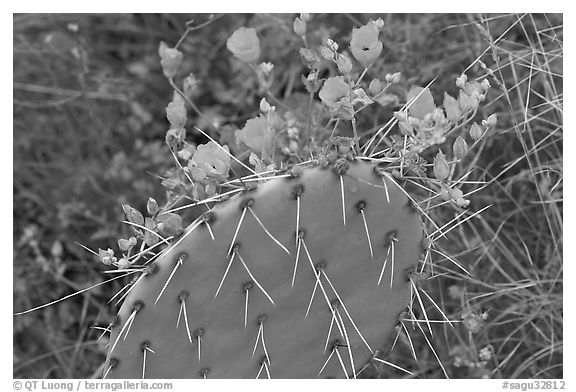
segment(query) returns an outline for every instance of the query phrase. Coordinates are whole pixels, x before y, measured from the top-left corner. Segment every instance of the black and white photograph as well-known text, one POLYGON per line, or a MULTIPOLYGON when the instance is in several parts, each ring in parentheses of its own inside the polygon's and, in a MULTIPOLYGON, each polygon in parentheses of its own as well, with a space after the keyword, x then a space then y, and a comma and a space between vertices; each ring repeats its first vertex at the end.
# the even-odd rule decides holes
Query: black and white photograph
POLYGON ((14 390, 91 390, 119 380, 133 380, 137 389, 173 389, 169 380, 216 379, 350 379, 379 379, 371 387, 390 385, 380 379, 474 380, 499 380, 494 390, 565 389, 563 279, 563 13, 258 13, 13 13, 13 222, 12 309, 14 390), (100 384, 66 384, 68 378, 100 384))

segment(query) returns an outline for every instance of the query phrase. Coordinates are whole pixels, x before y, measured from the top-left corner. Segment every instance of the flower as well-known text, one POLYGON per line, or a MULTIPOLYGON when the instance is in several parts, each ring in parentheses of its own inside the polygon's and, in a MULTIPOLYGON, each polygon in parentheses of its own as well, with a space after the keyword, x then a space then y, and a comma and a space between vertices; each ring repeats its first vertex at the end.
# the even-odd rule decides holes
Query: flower
POLYGON ((181 149, 184 145, 184 141, 186 136, 186 132, 185 128, 181 127, 175 127, 168 130, 166 134, 165 141, 171 149, 177 151, 181 149))
POLYGON ((239 27, 227 40, 227 48, 239 59, 246 62, 254 62, 260 57, 260 44, 259 39, 254 28, 239 27))
POLYGON ((165 76, 170 79, 176 76, 178 69, 182 63, 183 57, 183 53, 175 48, 170 48, 162 41, 159 46, 159 54, 161 58, 161 65, 165 76))
POLYGON ((98 256, 100 261, 105 265, 109 265, 113 264, 117 260, 112 249, 108 248, 109 249, 105 250, 99 248, 98 256))
POLYGON ((180 128, 185 126, 187 117, 184 99, 177 93, 175 92, 173 100, 170 102, 166 108, 166 112, 167 118, 169 122, 172 127, 180 128))
POLYGON ((301 19, 297 17, 294 22, 293 27, 293 29, 296 35, 303 37, 305 35, 306 31, 306 22, 301 19))
POLYGON ((342 98, 347 96, 349 92, 350 88, 346 82, 343 76, 338 76, 329 78, 325 81, 323 86, 320 91, 319 96, 323 103, 330 107, 332 107, 342 98))
POLYGON ((259 116, 248 120, 245 125, 244 128, 236 132, 236 138, 248 147, 252 151, 259 154, 269 154, 272 149, 274 135, 267 119, 263 116, 259 116))
POLYGON ((198 181, 203 182, 207 179, 211 179, 220 182, 225 180, 228 176, 230 165, 230 155, 228 146, 221 147, 216 143, 211 141, 206 144, 198 145, 196 150, 188 166, 192 173, 193 178, 198 181))
POLYGON ((383 47, 382 43, 378 38, 379 31, 378 26, 374 21, 371 21, 362 27, 353 29, 350 46, 353 56, 361 63, 366 66, 373 64, 380 55, 383 47))

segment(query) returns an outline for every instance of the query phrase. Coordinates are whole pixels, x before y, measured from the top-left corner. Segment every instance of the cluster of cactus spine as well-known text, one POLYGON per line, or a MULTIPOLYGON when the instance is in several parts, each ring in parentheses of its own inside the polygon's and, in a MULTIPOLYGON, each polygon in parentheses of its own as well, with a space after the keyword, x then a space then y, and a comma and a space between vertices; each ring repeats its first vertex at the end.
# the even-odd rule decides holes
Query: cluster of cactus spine
POLYGON ((239 378, 272 377, 277 378, 356 377, 379 352, 391 348, 382 346, 392 333, 410 299, 412 273, 417 268, 422 246, 423 224, 409 197, 392 178, 372 163, 359 159, 340 159, 330 164, 326 161, 295 168, 256 186, 249 186, 239 194, 215 206, 195 221, 141 272, 141 276, 132 286, 111 328, 110 348, 103 376, 107 378, 239 378))

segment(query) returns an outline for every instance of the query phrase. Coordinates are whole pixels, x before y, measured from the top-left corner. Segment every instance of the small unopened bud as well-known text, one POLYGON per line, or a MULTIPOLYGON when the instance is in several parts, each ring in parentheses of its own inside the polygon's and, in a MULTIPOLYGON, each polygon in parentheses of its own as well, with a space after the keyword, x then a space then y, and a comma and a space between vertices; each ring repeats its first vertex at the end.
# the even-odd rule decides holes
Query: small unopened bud
POLYGON ((378 18, 377 20, 373 22, 375 26, 379 29, 382 29, 384 26, 384 20, 383 22, 382 18, 378 18))
POLYGON ((399 83, 401 79, 401 74, 400 72, 396 72, 396 73, 386 75, 385 78, 386 81, 391 84, 395 83, 399 83))
POLYGON ((484 321, 477 315, 473 313, 469 313, 463 320, 463 323, 466 329, 473 334, 475 334, 481 331, 484 326, 484 321))
POLYGON ((484 347, 479 351, 478 355, 480 360, 485 361, 491 360, 494 354, 494 347, 491 345, 487 345, 489 346, 484 347))
POLYGON ((340 72, 344 73, 342 74, 347 74, 351 72, 353 66, 351 61, 349 57, 341 54, 338 54, 336 61, 337 66, 340 72))
POLYGON ((457 159, 461 159, 466 155, 468 151, 468 147, 466 142, 462 136, 458 136, 455 141, 453 145, 453 153, 455 158, 457 159))
POLYGON ((118 245, 121 251, 127 251, 133 247, 133 246, 130 241, 131 240, 123 239, 119 239, 118 241, 118 245))
POLYGON ((483 132, 480 126, 476 123, 474 123, 471 127, 470 131, 470 135, 473 140, 479 140, 482 136, 483 132))
POLYGON ((334 41, 331 39, 327 39, 326 45, 333 51, 335 52, 338 51, 338 44, 334 41))
POLYGON ((161 65, 165 76, 170 79, 176 76, 178 70, 183 60, 183 53, 175 48, 170 48, 163 42, 161 42, 159 48, 159 54, 161 58, 161 65))
POLYGON ((308 22, 311 18, 311 14, 309 13, 301 13, 300 15, 300 19, 304 22, 308 22))
POLYGON ((379 79, 373 79, 370 83, 368 89, 370 93, 374 96, 378 94, 382 91, 383 88, 382 83, 379 79))
POLYGON ((98 256, 100 261, 105 265, 110 265, 117 260, 114 256, 114 253, 112 249, 108 248, 107 250, 99 249, 98 256))
POLYGON ((149 198, 147 202, 147 210, 148 214, 153 215, 157 214, 159 207, 157 202, 154 198, 150 197, 149 198))
POLYGON ((270 74, 274 67, 274 64, 269 62, 264 62, 260 64, 259 63, 259 67, 265 75, 270 74))
POLYGON ((175 93, 173 99, 166 108, 166 115, 169 122, 172 127, 182 127, 186 124, 187 116, 184 100, 179 94, 175 93))
POLYGON ((467 81, 467 76, 464 74, 461 75, 461 76, 456 79, 456 86, 462 89, 463 89, 467 81))
POLYGON ((492 127, 496 125, 497 121, 497 115, 495 114, 491 114, 486 120, 486 124, 488 127, 492 127))
POLYGON ((186 135, 186 130, 182 126, 177 128, 170 128, 166 134, 165 141, 169 147, 173 150, 178 151, 184 146, 184 142, 186 135))
POLYGON ((267 101, 266 98, 262 98, 260 102, 260 108, 261 112, 265 114, 275 110, 275 107, 270 105, 267 101))
POLYGON ((118 264, 117 265, 118 269, 126 269, 130 264, 129 260, 126 258, 120 258, 122 259, 118 260, 118 264))
POLYGON ((433 169, 435 177, 441 181, 443 181, 447 179, 450 173, 450 168, 445 156, 442 151, 439 151, 435 158, 434 157, 433 169))
POLYGON ((297 17, 294 21, 293 28, 293 29, 297 36, 303 37, 306 33, 306 22, 301 19, 297 17))

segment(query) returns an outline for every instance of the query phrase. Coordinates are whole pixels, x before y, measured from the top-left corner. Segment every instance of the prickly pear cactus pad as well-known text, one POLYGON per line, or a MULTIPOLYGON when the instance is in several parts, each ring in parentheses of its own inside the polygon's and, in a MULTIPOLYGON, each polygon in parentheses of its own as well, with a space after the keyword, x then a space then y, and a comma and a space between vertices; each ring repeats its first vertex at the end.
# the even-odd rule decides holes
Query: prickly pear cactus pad
POLYGON ((378 171, 374 164, 359 160, 342 159, 334 163, 293 169, 279 178, 268 180, 216 205, 193 223, 152 262, 131 289, 122 306, 112 330, 105 378, 253 378, 257 376, 279 378, 354 377, 381 347, 398 322, 398 317, 408 304, 411 295, 410 270, 418 264, 423 228, 419 215, 404 192, 391 177, 378 171))

